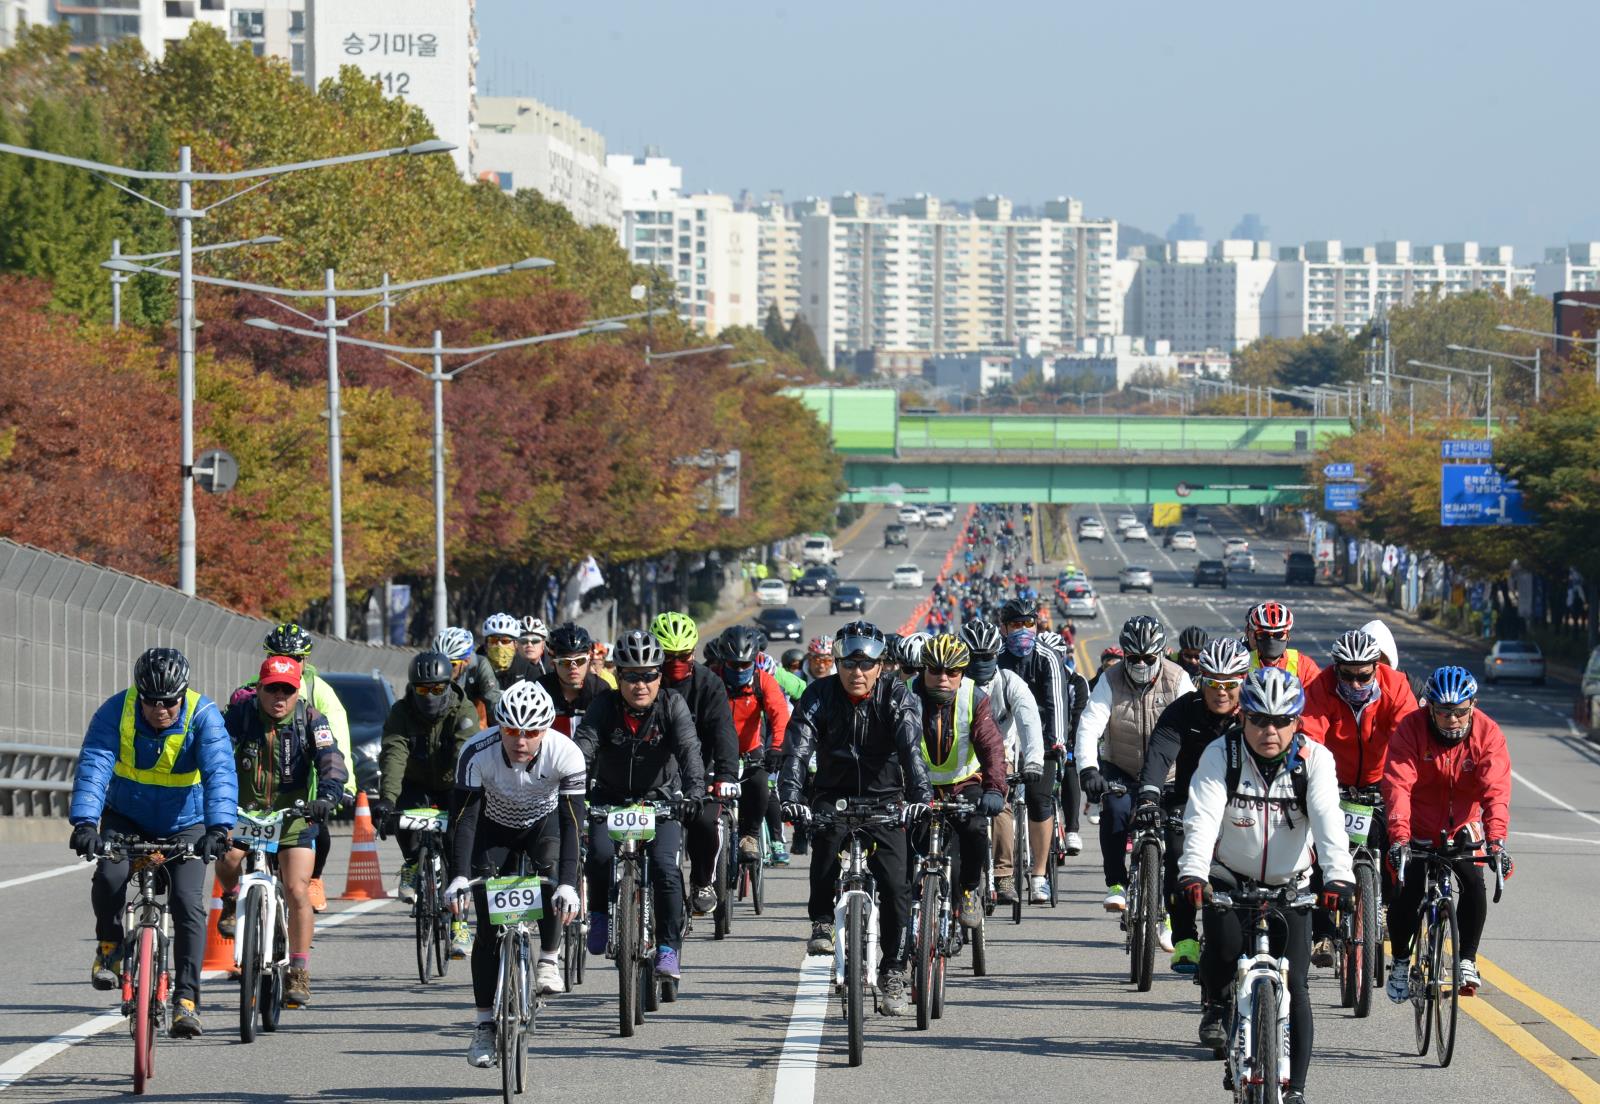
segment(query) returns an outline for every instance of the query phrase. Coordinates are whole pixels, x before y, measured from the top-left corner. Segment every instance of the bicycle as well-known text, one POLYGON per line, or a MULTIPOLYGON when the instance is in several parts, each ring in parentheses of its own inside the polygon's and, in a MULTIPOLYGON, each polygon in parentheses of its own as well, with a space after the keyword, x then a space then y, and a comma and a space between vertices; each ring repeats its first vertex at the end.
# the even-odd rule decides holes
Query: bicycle
POLYGON ((433 964, 431 976, 443 977, 448 973, 451 939, 451 915, 444 893, 447 882, 445 860, 445 836, 448 829, 449 814, 432 806, 396 811, 393 821, 399 830, 415 832, 417 841, 416 864, 417 890, 412 909, 415 926, 415 948, 419 982, 427 985, 430 980, 429 959, 433 964))
MULTIPOLYGON (((1127 908, 1122 914, 1121 925, 1125 935, 1124 947, 1129 956, 1129 979, 1140 992, 1148 992, 1152 984, 1155 958, 1165 914, 1163 887, 1166 835, 1172 815, 1162 802, 1159 820, 1153 825, 1135 826, 1129 837, 1127 908)), ((1113 782, 1107 785, 1107 795, 1122 796, 1128 792, 1125 784, 1113 782)))
POLYGON ((911 914, 911 929, 914 934, 914 962, 911 980, 919 1030, 926 1030, 931 1020, 942 1018, 947 960, 960 949, 961 936, 952 905, 951 857, 945 850, 946 822, 972 815, 976 807, 964 800, 931 802, 926 851, 918 860, 911 914))
POLYGON ((713 938, 720 941, 731 931, 731 915, 732 903, 736 893, 739 864, 737 857, 738 830, 736 817, 737 799, 719 801, 717 827, 718 847, 712 882, 716 896, 716 904, 713 911, 713 938))
POLYGON ((1290 1070, 1290 996, 1288 990, 1289 960, 1270 953, 1269 916, 1291 909, 1303 910, 1315 905, 1315 895, 1289 886, 1264 886, 1245 882, 1231 891, 1215 890, 1210 896, 1210 906, 1253 913, 1254 955, 1247 950, 1239 958, 1234 985, 1227 997, 1228 1042, 1224 1052, 1214 1056, 1226 1058, 1224 1087, 1232 1091, 1237 1104, 1278 1104, 1290 1070))
POLYGON ((577 918, 563 927, 561 952, 563 980, 569 992, 583 982, 587 956, 586 938, 588 929, 587 890, 587 879, 580 877, 576 889, 579 899, 579 908, 577 918))
POLYGON ((154 1076, 156 1040, 165 1024, 171 984, 169 967, 171 931, 168 903, 165 896, 171 884, 158 884, 156 873, 166 861, 194 858, 193 845, 177 839, 147 841, 136 837, 108 833, 95 857, 116 863, 128 860, 133 886, 125 905, 121 1012, 129 1018, 129 1029, 134 1045, 134 1094, 144 1094, 148 1080, 154 1076))
POLYGON ((1354 907, 1338 913, 1335 934, 1336 972, 1340 987, 1341 1006, 1353 1009, 1356 1019, 1369 1016, 1372 990, 1383 985, 1383 941, 1380 918, 1381 896, 1379 877, 1379 856, 1369 845, 1370 832, 1383 815, 1381 792, 1378 787, 1342 787, 1340 804, 1350 842, 1356 890, 1354 907))
MULTIPOLYGON (((758 826, 758 854, 753 857, 747 856, 741 851, 738 855, 738 867, 736 877, 736 891, 738 900, 749 900, 755 914, 760 916, 764 911, 764 869, 769 861, 772 840, 767 818, 762 816, 758 826)), ((741 786, 751 784, 748 773, 762 765, 760 757, 748 757, 744 762, 745 776, 740 779, 741 786)), ((777 800, 770 792, 767 800, 777 800)))
MULTIPOLYGON (((619 984, 619 1032, 622 1037, 633 1037, 635 1026, 643 1024, 645 1011, 656 1011, 654 896, 650 879, 650 854, 645 844, 655 837, 657 822, 679 819, 677 807, 668 803, 642 802, 627 806, 590 806, 590 821, 604 823, 614 844, 609 911, 610 919, 606 957, 617 961, 619 984)), ((660 1000, 670 1002, 676 999, 676 979, 660 978, 660 1000)))
POLYGON ((1012 876, 1014 899, 1012 906, 1012 922, 1019 925, 1022 921, 1023 903, 1031 891, 1031 878, 1032 864, 1028 814, 1024 777, 1020 774, 1008 775, 1009 803, 1011 808, 1013 825, 1013 872, 1012 876))
MULTIPOLYGON (((1453 895, 1454 861, 1464 860, 1493 865, 1495 873, 1494 903, 1501 901, 1505 881, 1499 864, 1490 856, 1477 853, 1478 844, 1472 840, 1452 841, 1443 832, 1437 845, 1415 848, 1409 859, 1423 863, 1425 888, 1420 910, 1409 980, 1418 1056, 1427 1055, 1432 1031, 1437 1030, 1437 1055, 1441 1068, 1448 1067, 1453 1057, 1459 1001, 1460 963, 1457 920, 1453 895)), ((1406 862, 1397 876, 1399 886, 1404 887, 1406 862)))
POLYGON ((290 953, 287 909, 283 888, 273 868, 284 820, 305 816, 305 801, 297 801, 291 808, 260 813, 239 807, 232 838, 235 846, 246 850, 236 891, 237 911, 234 961, 239 979, 239 1023, 241 1042, 254 1042, 258 1014, 262 1031, 276 1032, 283 1007, 290 953))
POLYGON ((968 938, 972 948, 973 976, 978 977, 987 976, 987 949, 986 928, 988 916, 992 914, 997 904, 997 896, 994 870, 993 827, 992 820, 986 817, 985 824, 984 868, 977 894, 983 902, 983 907, 968 938))
POLYGON ((864 1056, 864 998, 866 989, 875 987, 875 981, 868 981, 868 964, 878 960, 879 920, 875 881, 867 867, 868 847, 863 844, 864 829, 901 824, 901 804, 867 799, 840 798, 831 809, 822 806, 813 812, 819 826, 844 825, 847 831, 837 884, 834 912, 834 955, 833 986, 841 994, 847 1029, 848 1065, 861 1066, 864 1056))

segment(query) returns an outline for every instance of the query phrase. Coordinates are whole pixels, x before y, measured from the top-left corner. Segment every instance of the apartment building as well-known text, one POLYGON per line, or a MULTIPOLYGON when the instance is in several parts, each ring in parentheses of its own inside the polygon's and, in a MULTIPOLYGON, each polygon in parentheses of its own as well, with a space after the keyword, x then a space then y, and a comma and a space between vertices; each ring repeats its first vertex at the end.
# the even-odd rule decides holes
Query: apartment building
POLYGON ((1161 256, 1139 261, 1126 295, 1137 303, 1127 309, 1127 333, 1169 343, 1173 349, 1188 351, 1214 350, 1232 352, 1259 338, 1264 333, 1262 305, 1276 270, 1269 243, 1225 240, 1210 246, 1204 241, 1180 241, 1167 243, 1161 256))
POLYGON ((604 225, 620 235, 623 221, 620 183, 606 165, 605 139, 573 116, 528 97, 479 97, 477 101, 477 126, 473 165, 474 177, 492 182, 505 191, 535 189, 547 199, 566 206, 581 225, 604 225))
POLYGON ((1533 265, 1533 290, 1541 296, 1550 297, 1565 291, 1600 291, 1600 242, 1581 242, 1547 249, 1544 260, 1533 265))
POLYGON ((772 197, 756 206, 758 241, 758 314, 764 322, 771 306, 775 304, 785 325, 790 325, 800 308, 801 238, 801 218, 809 214, 827 211, 826 201, 811 198, 791 208, 778 197, 772 197))
POLYGON ((126 38, 138 38, 147 53, 158 58, 169 44, 183 39, 196 23, 208 23, 225 31, 233 42, 249 43, 258 56, 267 55, 284 58, 298 77, 306 74, 306 11, 309 0, 4 0, 6 44, 11 44, 18 22, 65 24, 72 30, 72 47, 77 50, 106 46, 126 38))

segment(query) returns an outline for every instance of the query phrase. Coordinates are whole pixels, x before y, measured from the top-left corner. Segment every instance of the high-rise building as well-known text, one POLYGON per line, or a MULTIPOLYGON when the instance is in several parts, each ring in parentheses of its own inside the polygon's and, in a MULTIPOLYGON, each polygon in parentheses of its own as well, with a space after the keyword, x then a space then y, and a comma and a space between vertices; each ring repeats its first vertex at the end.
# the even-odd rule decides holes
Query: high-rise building
POLYGON ((490 181, 505 190, 535 189, 549 200, 565 205, 581 225, 604 225, 620 234, 622 227, 621 188, 614 174, 606 166, 605 138, 572 116, 527 97, 479 97, 477 101, 477 129, 473 168, 476 178, 490 181))
POLYGON ((16 44, 18 34, 25 25, 48 25, 51 21, 50 0, 0 0, 0 49, 8 49, 16 44))
POLYGON ((810 198, 792 208, 784 204, 781 197, 772 197, 755 207, 758 224, 758 314, 764 323, 771 306, 776 305, 785 326, 791 325, 800 307, 801 235, 800 220, 805 214, 826 211, 826 201, 810 198))
POLYGON ((1542 296, 1549 297, 1564 291, 1589 291, 1600 290, 1600 242, 1580 242, 1561 247, 1547 248, 1544 260, 1533 265, 1533 291, 1542 296))
POLYGON ((1179 241, 1166 245, 1163 256, 1137 261, 1138 272, 1128 293, 1134 303, 1128 308, 1127 333, 1169 343, 1173 349, 1189 352, 1212 350, 1235 352, 1264 334, 1263 302, 1276 268, 1267 242, 1226 240, 1209 247, 1205 241, 1179 241))
POLYGON ((14 33, 18 18, 30 23, 65 23, 72 31, 72 49, 81 50, 106 46, 126 38, 138 38, 148 54, 159 58, 167 45, 184 39, 196 23, 208 23, 226 31, 231 41, 250 44, 257 56, 270 55, 288 60, 295 75, 304 76, 306 63, 306 0, 19 0, 4 0, 6 32, 14 33))

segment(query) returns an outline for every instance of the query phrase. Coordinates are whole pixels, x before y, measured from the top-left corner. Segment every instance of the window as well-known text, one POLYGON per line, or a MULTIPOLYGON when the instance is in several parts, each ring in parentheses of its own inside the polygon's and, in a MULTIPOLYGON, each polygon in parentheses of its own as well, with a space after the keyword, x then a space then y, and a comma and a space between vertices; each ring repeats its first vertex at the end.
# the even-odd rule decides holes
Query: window
POLYGON ((258 38, 264 37, 264 11, 257 9, 242 9, 234 11, 233 29, 236 37, 245 39, 258 38))
POLYGON ((193 19, 196 15, 194 0, 165 0, 165 13, 168 18, 182 18, 193 19))
POLYGON ((291 68, 294 75, 299 76, 304 74, 305 64, 305 44, 301 42, 293 42, 290 48, 291 68))
POLYGON ((294 11, 290 13, 289 33, 292 35, 300 35, 304 33, 305 27, 305 13, 302 11, 294 11))

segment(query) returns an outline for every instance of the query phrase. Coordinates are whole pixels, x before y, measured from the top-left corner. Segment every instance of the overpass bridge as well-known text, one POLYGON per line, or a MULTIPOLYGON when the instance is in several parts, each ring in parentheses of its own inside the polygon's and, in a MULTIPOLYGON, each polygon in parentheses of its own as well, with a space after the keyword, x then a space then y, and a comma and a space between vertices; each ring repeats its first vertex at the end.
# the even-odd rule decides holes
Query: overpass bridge
POLYGON ((1305 417, 1276 418, 1112 415, 910 415, 899 412, 897 393, 889 389, 808 388, 790 391, 830 427, 836 448, 846 457, 847 502, 879 502, 893 500, 949 502, 1143 503, 1181 501, 1199 504, 1296 502, 1306 484, 1305 465, 1326 441, 1349 432, 1348 421, 1305 417))

